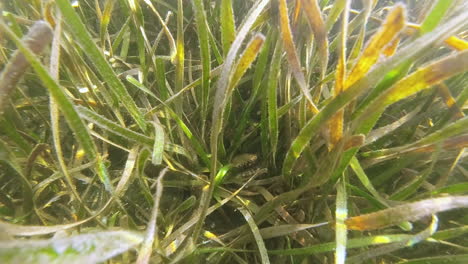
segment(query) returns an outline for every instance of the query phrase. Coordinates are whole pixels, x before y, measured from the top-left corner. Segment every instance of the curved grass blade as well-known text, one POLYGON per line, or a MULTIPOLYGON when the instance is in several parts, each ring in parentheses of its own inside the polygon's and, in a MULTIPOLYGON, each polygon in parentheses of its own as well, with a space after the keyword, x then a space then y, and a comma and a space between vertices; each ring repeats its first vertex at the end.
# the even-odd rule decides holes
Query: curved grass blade
POLYGON ((349 229, 362 231, 380 229, 389 226, 395 225, 404 221, 416 221, 423 217, 440 212, 460 208, 468 208, 468 196, 450 196, 448 197, 434 198, 406 204, 368 214, 348 218, 345 223, 349 229))
POLYGON ((318 108, 314 104, 312 97, 309 93, 306 80, 301 68, 298 56, 297 55, 289 22, 288 11, 287 7, 286 0, 279 0, 279 9, 280 21, 281 37, 286 52, 287 58, 293 74, 302 92, 309 102, 311 111, 315 114, 319 112, 318 108))
POLYGON ((262 262, 263 263, 269 264, 270 263, 267 251, 262 237, 259 231, 258 227, 249 211, 247 209, 241 208, 239 210, 243 215, 247 222, 253 234, 258 247, 258 248, 262 262))
MULTIPOLYGON (((86 210, 89 215, 93 215, 91 211, 83 202, 80 195, 78 194, 76 186, 72 177, 69 172, 65 161, 63 152, 59 126, 60 122, 59 107, 55 100, 53 96, 50 96, 50 104, 49 102, 50 112, 51 126, 53 142, 57 159, 60 167, 61 172, 65 178, 65 181, 68 186, 67 186, 70 190, 71 194, 75 197, 82 207, 86 210)), ((54 32, 54 37, 52 45, 51 57, 50 62, 50 73, 51 77, 58 81, 59 77, 60 48, 62 28, 62 19, 59 13, 56 19, 56 24, 54 32)))
POLYGON ((153 208, 151 212, 151 217, 149 220, 147 227, 146 234, 139 252, 138 258, 136 262, 138 264, 145 264, 149 262, 153 248, 158 248, 159 241, 158 240, 158 232, 157 221, 158 213, 160 209, 159 207, 161 198, 163 191, 163 183, 162 181, 165 175, 169 168, 164 168, 160 173, 158 177, 157 182, 156 191, 154 195, 154 203, 153 208))
POLYGON ((238 83, 247 70, 251 65, 258 55, 265 40, 265 38, 262 34, 258 33, 252 39, 247 45, 243 53, 242 53, 236 66, 236 69, 232 77, 229 89, 228 90, 228 97, 231 93, 234 88, 238 83))
POLYGON ((123 84, 114 72, 112 68, 104 57, 104 56, 93 41, 89 33, 86 29, 84 24, 75 12, 68 0, 57 0, 57 4, 64 17, 67 17, 67 24, 75 36, 78 42, 86 53, 104 80, 111 89, 112 93, 117 97, 126 109, 127 109, 142 131, 146 131, 147 124, 142 114, 137 107, 135 102, 126 89, 123 84))
POLYGON ((351 160, 350 165, 356 175, 367 190, 373 195, 375 199, 379 201, 380 203, 389 207, 389 205, 386 200, 379 193, 374 187, 364 171, 356 157, 353 157, 351 160))
POLYGON ((234 144, 228 152, 231 153, 236 153, 236 151, 241 145, 243 141, 241 140, 242 136, 245 131, 246 127, 250 124, 248 120, 252 110, 256 103, 259 98, 259 94, 267 67, 267 63, 268 59, 270 50, 271 43, 273 43, 275 37, 274 36, 273 31, 270 31, 266 37, 265 42, 259 55, 257 62, 255 66, 255 70, 253 78, 253 87, 251 95, 249 100, 242 113, 236 126, 233 140, 234 144))

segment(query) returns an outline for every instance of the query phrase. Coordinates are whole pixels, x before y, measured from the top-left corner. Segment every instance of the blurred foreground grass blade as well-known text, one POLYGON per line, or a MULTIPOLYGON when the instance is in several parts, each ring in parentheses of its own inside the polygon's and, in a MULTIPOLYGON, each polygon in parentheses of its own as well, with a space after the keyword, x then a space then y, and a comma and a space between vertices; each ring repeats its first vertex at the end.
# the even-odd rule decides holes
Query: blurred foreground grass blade
POLYGON ((345 224, 345 220, 348 214, 347 204, 346 183, 346 177, 342 177, 337 184, 336 207, 335 217, 336 221, 335 226, 336 229, 335 234, 336 243, 335 256, 335 264, 344 264, 346 260, 347 233, 347 227, 345 224))
POLYGON ((448 197, 434 198, 406 204, 368 214, 348 218, 345 222, 348 228, 352 230, 358 230, 362 231, 379 229, 406 221, 416 221, 426 216, 440 212, 460 208, 468 208, 468 196, 450 196, 448 197))
POLYGON ((130 249, 138 245, 143 240, 143 236, 138 233, 127 231, 104 231, 93 233, 83 234, 62 238, 54 238, 46 240, 5 240, 0 242, 0 261, 4 263, 96 263, 105 261, 130 249))
POLYGON ((339 0, 335 1, 330 11, 329 10, 329 14, 325 23, 326 25, 326 29, 328 30, 332 29, 331 28, 337 20, 340 14, 343 10, 346 4, 347 0, 339 0))
POLYGON ((3 232, 7 233, 12 236, 26 236, 45 235, 54 233, 72 228, 78 226, 91 220, 96 217, 96 215, 102 212, 98 212, 98 213, 83 220, 67 224, 55 225, 48 226, 28 225, 22 225, 14 224, 6 222, 0 220, 0 228, 3 232))
POLYGON ((311 111, 314 113, 318 113, 319 111, 315 105, 313 101, 312 97, 307 86, 308 86, 304 75, 302 71, 293 38, 291 31, 289 20, 287 7, 286 0, 279 0, 279 12, 280 20, 281 38, 283 42, 289 64, 291 66, 291 70, 303 94, 307 99, 309 103, 311 111))
POLYGON ((454 48, 459 51, 468 49, 468 42, 453 36, 450 37, 445 40, 445 42, 446 44, 454 48))
POLYGON ((446 13, 449 9, 456 1, 452 0, 438 0, 437 3, 433 4, 431 11, 429 13, 426 17, 420 28, 420 34, 424 34, 429 32, 433 30, 440 22, 444 18, 446 13))
POLYGON ((136 122, 142 131, 146 131, 147 124, 142 114, 137 107, 135 102, 128 92, 123 84, 114 72, 112 68, 106 60, 102 52, 101 52, 93 41, 85 26, 73 9, 68 0, 57 0, 56 2, 63 16, 67 18, 66 23, 75 36, 77 42, 81 44, 82 50, 86 53, 90 60, 95 65, 96 69, 110 88, 112 92, 129 112, 136 122))
MULTIPOLYGON (((21 51, 17 50, 11 57, 9 61, 3 69, 0 75, 0 114, 2 114, 8 101, 10 94, 13 90, 20 79, 23 75, 30 64, 21 51)), ((23 45, 27 47, 36 54, 40 54, 48 46, 52 39, 53 35, 50 26, 44 21, 37 21, 31 27, 26 35, 22 38, 23 45)))

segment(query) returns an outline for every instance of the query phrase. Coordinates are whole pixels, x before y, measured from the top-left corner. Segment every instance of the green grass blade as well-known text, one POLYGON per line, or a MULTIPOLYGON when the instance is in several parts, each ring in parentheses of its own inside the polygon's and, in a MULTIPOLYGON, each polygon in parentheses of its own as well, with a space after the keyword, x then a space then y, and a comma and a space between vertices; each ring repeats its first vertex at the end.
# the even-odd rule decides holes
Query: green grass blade
POLYGON ((73 9, 68 0, 58 0, 57 4, 62 13, 63 17, 68 17, 66 22, 75 36, 78 43, 80 43, 81 47, 86 53, 92 62, 96 67, 96 69, 111 89, 112 93, 116 95, 125 108, 127 109, 138 125, 144 132, 147 126, 146 122, 142 114, 137 107, 135 102, 123 84, 114 72, 112 68, 104 57, 104 56, 93 41, 85 26, 73 9))
POLYGON ((211 61, 209 39, 208 29, 206 16, 205 12, 205 8, 202 0, 196 0, 192 2, 195 10, 196 17, 197 31, 201 55, 200 57, 202 65, 202 76, 201 91, 199 100, 201 105, 201 113, 202 131, 204 131, 207 116, 208 106, 210 91, 210 81, 211 61))
POLYGON ((432 31, 442 20, 449 9, 455 1, 451 0, 438 0, 437 3, 433 4, 433 6, 430 12, 426 17, 423 22, 420 29, 420 34, 424 34, 432 31))
POLYGON ((268 75, 267 105, 268 109, 268 119, 269 135, 272 159, 274 165, 276 162, 276 156, 278 141, 278 137, 279 133, 278 128, 278 118, 277 111, 278 107, 277 102, 277 92, 279 83, 282 54, 282 46, 280 41, 277 41, 275 50, 273 56, 268 75))
POLYGON ((165 135, 163 127, 158 122, 154 122, 153 124, 155 129, 155 136, 153 149, 152 156, 152 163, 155 165, 160 165, 162 164, 164 148, 165 144, 165 135))
POLYGON ((232 6, 232 0, 222 0, 220 9, 221 31, 221 36, 223 51, 224 56, 226 57, 229 51, 229 49, 235 38, 236 31, 235 26, 234 16, 232 6))
POLYGON ((91 110, 81 106, 78 106, 77 109, 78 112, 81 117, 86 120, 93 123, 107 131, 138 143, 147 145, 152 147, 153 143, 153 140, 145 135, 133 131, 127 128, 122 127, 110 120, 96 113, 91 110))

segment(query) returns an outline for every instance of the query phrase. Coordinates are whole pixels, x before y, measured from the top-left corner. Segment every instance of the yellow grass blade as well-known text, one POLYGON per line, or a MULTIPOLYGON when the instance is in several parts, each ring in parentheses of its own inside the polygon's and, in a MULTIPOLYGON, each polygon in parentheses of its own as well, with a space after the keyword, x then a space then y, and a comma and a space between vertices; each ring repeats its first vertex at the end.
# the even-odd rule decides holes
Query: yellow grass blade
POLYGON ((455 54, 447 58, 438 61, 428 66, 418 70, 414 73, 399 82, 387 93, 383 102, 380 102, 384 105, 387 106, 398 101, 414 94, 422 90, 438 83, 454 75, 468 70, 468 51, 464 51, 455 54))
POLYGON ((297 55, 289 22, 288 11, 287 7, 286 0, 280 0, 279 3, 280 27, 281 31, 281 36, 286 53, 288 62, 291 67, 292 72, 302 91, 305 96, 309 102, 311 111, 315 114, 319 112, 318 108, 316 107, 308 90, 306 81, 303 73, 301 69, 300 63, 297 55))
MULTIPOLYGON (((350 2, 346 1, 345 7, 343 13, 341 33, 339 55, 339 59, 337 64, 335 86, 334 97, 343 92, 345 83, 346 73, 346 52, 347 32, 349 12, 349 8, 350 2)), ((329 134, 329 149, 333 149, 336 144, 341 140, 343 133, 343 110, 339 110, 330 120, 328 124, 329 134)))
POLYGON ((384 23, 376 34, 372 38, 357 63, 350 72, 346 81, 345 88, 349 87, 364 76, 375 63, 376 63, 385 47, 398 35, 405 25, 405 7, 401 4, 397 4, 389 13, 384 23))
POLYGON ((445 43, 451 47, 459 51, 468 49, 468 42, 464 40, 454 36, 452 36, 445 40, 445 43))

